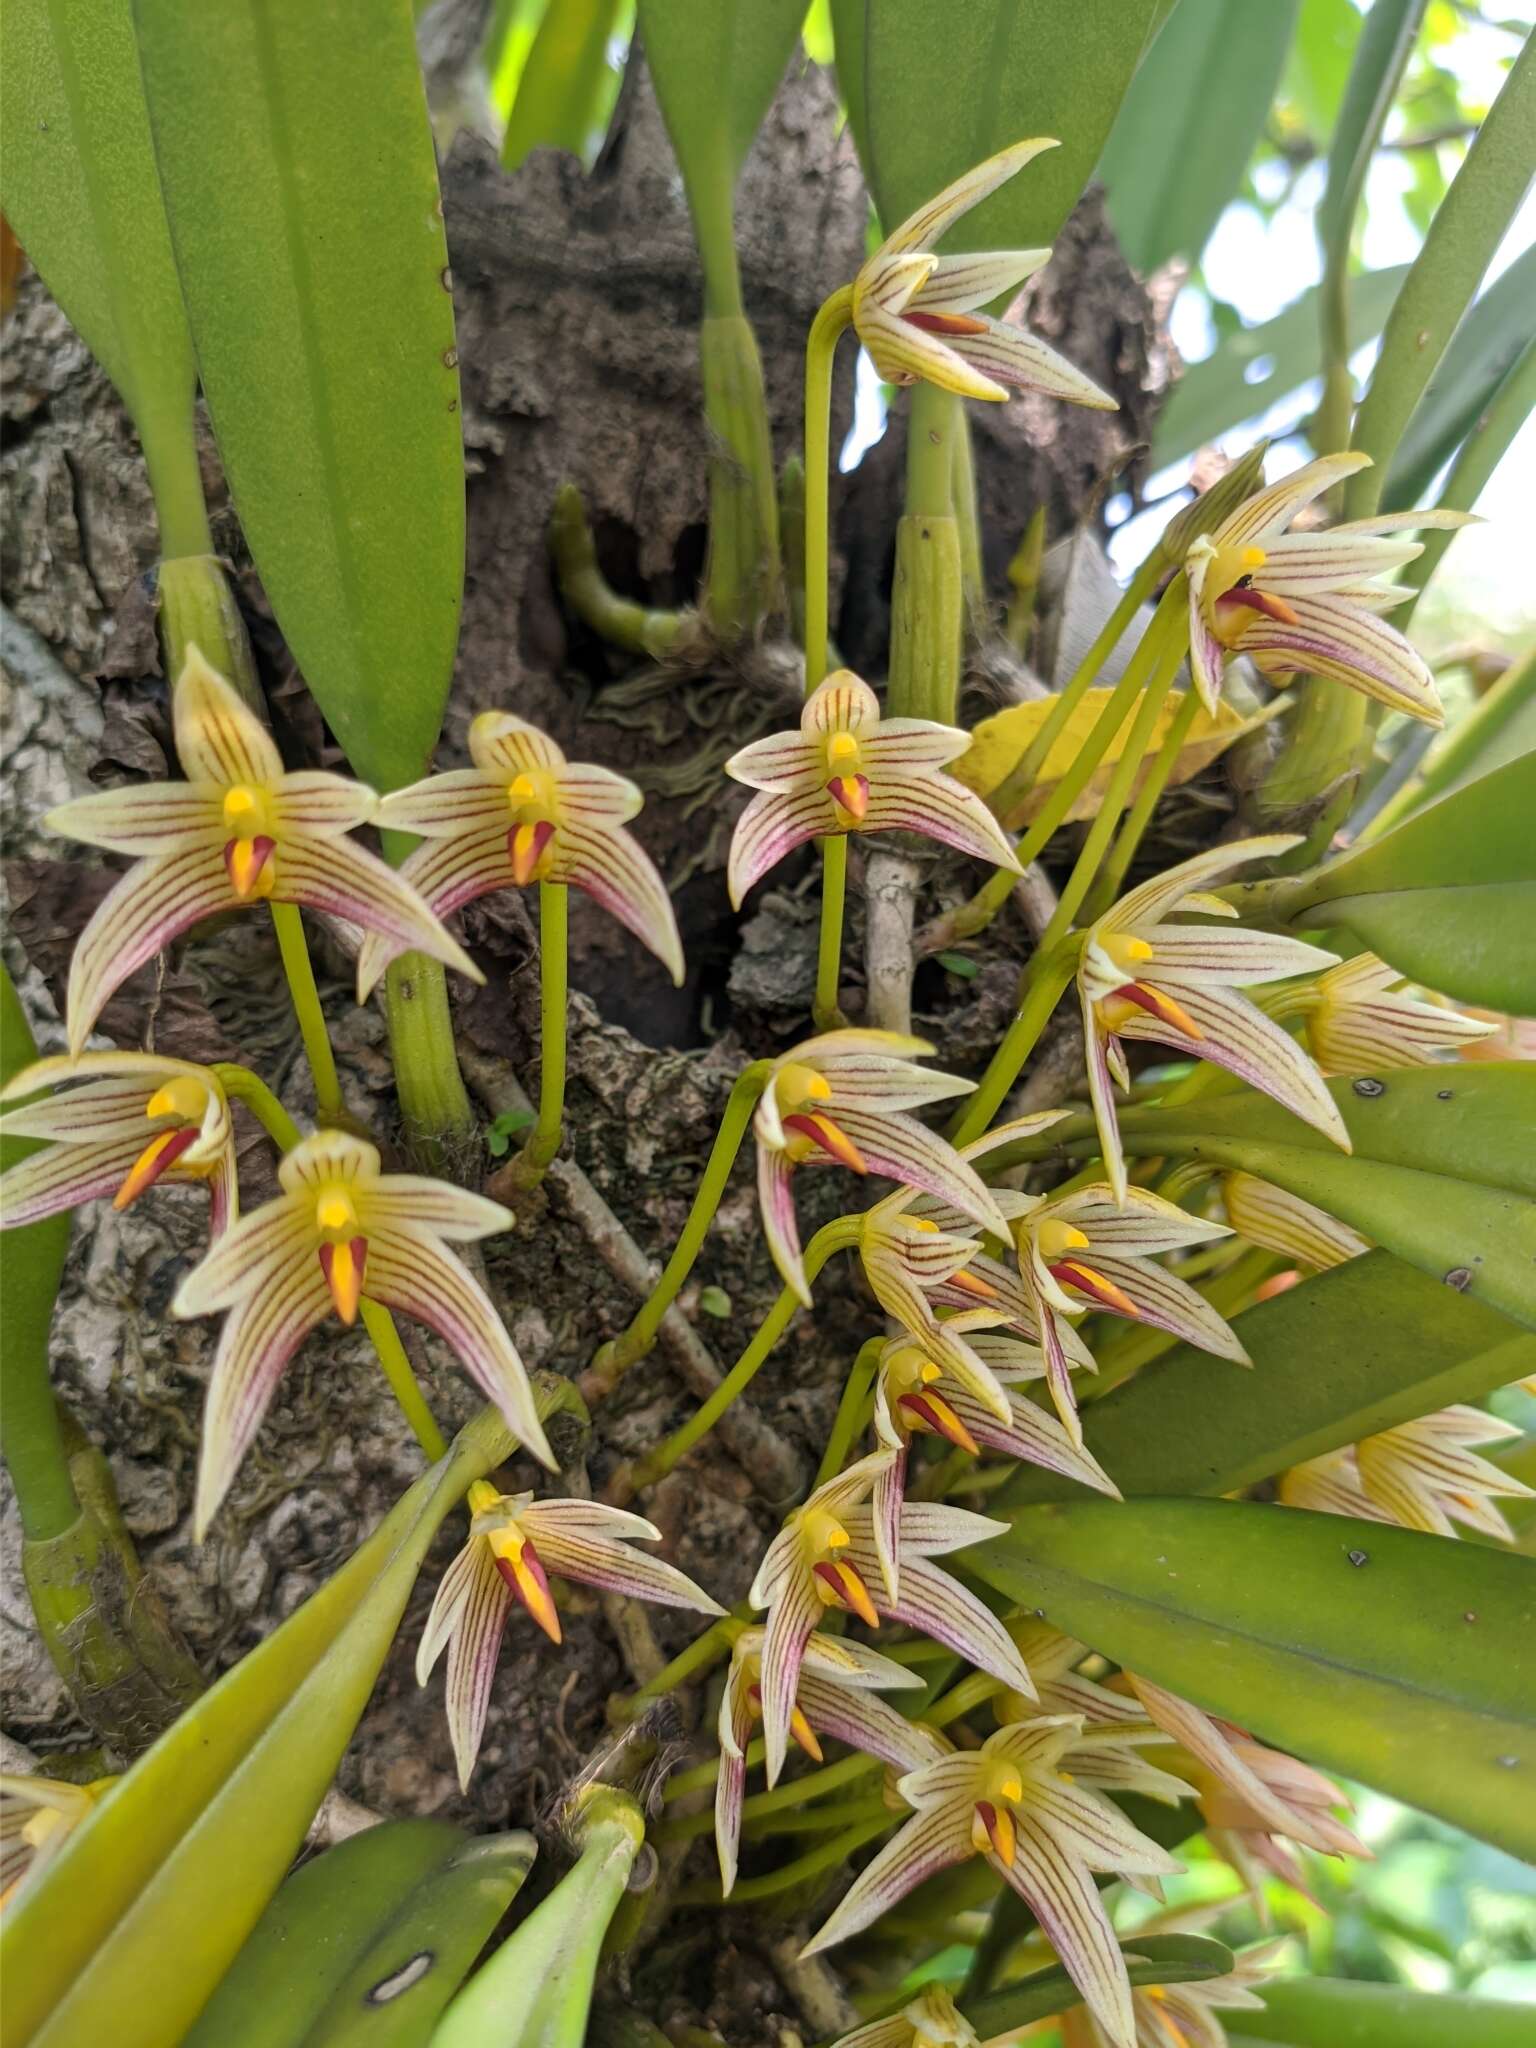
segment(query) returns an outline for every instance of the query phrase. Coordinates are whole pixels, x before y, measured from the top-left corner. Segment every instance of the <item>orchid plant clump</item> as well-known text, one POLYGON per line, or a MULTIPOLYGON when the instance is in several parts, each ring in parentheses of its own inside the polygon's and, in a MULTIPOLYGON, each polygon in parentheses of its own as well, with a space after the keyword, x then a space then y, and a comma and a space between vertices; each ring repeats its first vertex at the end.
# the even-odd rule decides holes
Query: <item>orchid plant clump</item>
MULTIPOLYGON (((1460 670, 1409 637, 1413 606, 1469 509, 1519 364, 1426 456, 1474 286, 1432 228, 1358 405, 1338 332, 1359 177, 1324 282, 1325 389, 1308 459, 1215 461, 1141 562, 1037 676, 1049 480, 1026 529, 999 535, 981 407, 1018 461, 1131 400, 1124 353, 1076 367, 1100 315, 1044 293, 1017 312, 1096 161, 1115 190, 1116 139, 1188 17, 1145 52, 1152 0, 1103 25, 1103 82, 1052 64, 1079 31, 1048 5, 1024 65, 1002 0, 946 24, 1024 140, 962 140, 946 56, 880 0, 833 10, 845 107, 880 221, 804 334, 802 460, 774 477, 766 375, 737 274, 736 184, 805 12, 770 0, 640 0, 638 14, 704 269, 710 527, 696 610, 657 612, 608 585, 607 538, 566 483, 549 526, 552 584, 574 633, 558 696, 528 682, 551 611, 545 564, 491 675, 469 634, 445 729, 463 569, 458 356, 435 161, 412 42, 337 21, 333 49, 291 0, 195 20, 177 0, 126 0, 91 64, 57 12, 19 0, 30 99, 15 215, 23 241, 134 413, 165 546, 156 581, 174 775, 69 795, 40 826, 108 857, 68 951, 48 932, 22 1002, 4 979, 0 1218, 8 1255, 4 1441, 37 1631, 94 1744, 0 1774, 0 1947, 24 2048, 121 2031, 130 2048, 352 2039, 360 1998, 439 2048, 492 2039, 551 2048, 652 2033, 649 1952, 680 1973, 656 2013, 674 2039, 717 2038, 708 1955, 762 1950, 805 2026, 847 2048, 1218 2048, 1305 1960, 1294 1940, 1374 1850, 1357 1783, 1517 1853, 1536 1854, 1518 1775, 1536 1765, 1529 1687, 1536 1220, 1531 1065, 1487 1056, 1535 1007, 1529 661, 1468 712, 1460 670), (176 1330, 177 1543, 213 1587, 236 1556, 267 1567, 261 1516, 299 1486, 336 1502, 407 1455, 423 1469, 355 1553, 203 1691, 112 1490, 141 1447, 64 1405, 123 1376, 130 1345, 81 1369, 78 1296, 107 1297, 79 1259, 48 1344, 70 1213, 93 1208, 90 1263, 172 1229, 111 1325, 176 1330), (833 612, 831 396, 837 340, 850 330, 902 410, 907 476, 872 579, 833 612), (188 401, 196 374, 266 599, 315 705, 264 686, 208 526, 188 401), (417 1754, 347 1784, 410 1806, 289 1873, 381 1671, 417 1754), (672 999, 739 1062, 700 1172, 687 1159, 714 1066, 650 1046, 651 1077, 585 1002, 616 955, 629 1016, 672 999), (270 938, 303 1064, 278 1060, 249 988, 221 986, 199 1037, 177 1008, 237 920, 248 963, 270 938), (283 232, 228 228, 188 147, 207 110, 179 67, 195 59, 245 173, 283 232), (272 1425, 329 1405, 367 1339, 396 1408, 347 1393, 335 1441, 272 1425), (740 922, 785 968, 767 1008, 720 964, 740 922), (536 1853, 573 1864, 473 1970, 536 1853), (257 389, 306 451, 275 496, 257 389), (566 753, 613 712, 621 771, 566 753), (339 94, 377 106, 378 139, 356 154, 339 94), (533 1835, 469 1836, 458 1822, 493 1810, 533 1835), (702 755, 656 761, 691 722, 711 725, 702 755), (813 972, 782 936, 815 918, 813 972)), ((616 12, 552 1, 514 69, 537 87, 507 145, 587 139, 616 12)), ((506 418, 543 422, 542 388, 470 384, 477 447, 523 477, 506 418)), ((1511 131, 1494 109, 1446 237, 1505 207, 1511 131)), ((1134 453, 1136 421, 1073 445, 1095 509, 1134 453)))

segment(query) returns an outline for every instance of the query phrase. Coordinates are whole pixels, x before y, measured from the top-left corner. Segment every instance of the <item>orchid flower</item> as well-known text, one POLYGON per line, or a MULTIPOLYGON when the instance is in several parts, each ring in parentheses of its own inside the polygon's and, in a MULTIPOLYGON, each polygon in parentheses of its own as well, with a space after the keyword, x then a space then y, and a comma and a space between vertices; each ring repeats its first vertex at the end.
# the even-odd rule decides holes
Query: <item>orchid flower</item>
POLYGON ((269 899, 343 917, 403 948, 418 948, 477 980, 484 979, 404 879, 345 835, 374 818, 378 798, 362 784, 327 772, 286 772, 270 734, 193 646, 172 695, 175 749, 188 781, 138 785, 75 799, 50 813, 43 822, 52 830, 107 850, 143 856, 111 890, 85 927, 72 955, 67 997, 69 1049, 78 1055, 107 1000, 124 981, 181 933, 214 914, 269 899))
POLYGON ((1374 1435, 1290 1469, 1279 1480, 1278 1497, 1284 1505, 1387 1523, 1444 1536, 1456 1536, 1456 1522, 1497 1541, 1510 1542, 1513 1533, 1493 1502, 1494 1498, 1536 1498, 1536 1491, 1469 1448, 1518 1439, 1521 1429, 1472 1406, 1458 1405, 1374 1435))
POLYGON ((382 1174, 379 1151, 362 1139, 327 1129, 300 1141, 278 1164, 281 1194, 232 1227, 184 1281, 171 1304, 174 1315, 191 1317, 228 1310, 207 1394, 195 1513, 196 1534, 200 1541, 273 1397, 280 1374, 303 1340, 333 1307, 344 1323, 354 1323, 364 1300, 406 1313, 438 1332, 523 1444, 546 1465, 553 1463, 523 1366, 490 1300, 448 1244, 487 1236, 510 1226, 511 1213, 492 1201, 432 1178, 382 1174))
POLYGON ((805 700, 798 731, 771 734, 748 745, 726 763, 727 774, 757 791, 738 819, 730 847, 727 878, 732 904, 739 908, 749 889, 790 852, 818 836, 903 830, 925 836, 995 866, 1019 872, 1012 844, 980 797, 941 770, 971 747, 970 733, 920 718, 883 718, 874 691, 849 670, 830 674, 805 700))
POLYGON ((1006 1390, 964 1339, 977 1318, 990 1324, 994 1314, 984 1309, 893 1338, 881 1353, 876 1379, 875 1424, 878 1441, 897 1450, 897 1458, 877 1476, 872 1495, 873 1513, 889 1525, 888 1545, 894 1553, 906 1479, 908 1446, 914 1433, 934 1434, 975 1457, 985 1449, 1040 1466, 1118 1499, 1119 1489, 1089 1452, 1073 1441, 1061 1424, 1037 1405, 1006 1390), (963 1376, 955 1371, 956 1355, 967 1361, 963 1376))
POLYGON ((902 386, 924 380, 964 397, 1002 401, 1015 389, 1030 390, 1098 409, 1115 410, 1117 402, 1028 331, 974 311, 1015 288, 1049 261, 1050 249, 937 256, 933 246, 963 216, 1045 150, 1058 146, 1054 139, 1036 138, 1015 144, 973 168, 903 222, 864 264, 853 285, 852 320, 859 338, 884 380, 902 386))
POLYGON ((1348 1150, 1351 1146, 1341 1115, 1314 1065, 1295 1039, 1240 992, 1240 988, 1331 966, 1337 957, 1296 939, 1232 927, 1170 923, 1180 911, 1231 918, 1237 913, 1206 887, 1234 866, 1283 852, 1298 842, 1292 835, 1272 835, 1218 847, 1184 862, 1128 893, 1087 929, 1077 976, 1084 1023, 1090 1094, 1106 1166, 1117 1199, 1123 1199, 1127 1183, 1112 1086, 1130 1084, 1121 1040, 1144 1038, 1229 1069, 1348 1150))
POLYGON ((1233 1230, 1253 1244, 1269 1249, 1305 1268, 1323 1271, 1369 1251, 1369 1240, 1311 1202, 1244 1172, 1233 1170, 1222 1175, 1220 1182, 1223 1209, 1233 1230))
POLYGON ((1146 1747, 1166 1747, 1172 1739, 1148 1717, 1138 1701, 1084 1676, 1076 1667, 1088 1654, 1086 1646, 1033 1617, 1014 1617, 1007 1627, 1038 1686, 1038 1703, 1005 1692, 995 1704, 999 1721, 1054 1715, 1081 1718, 1083 1728, 1064 1753, 1073 1781, 1103 1792, 1136 1793, 1173 1806, 1189 1795, 1188 1783, 1148 1761, 1141 1753, 1146 1747))
POLYGON ((590 1501, 537 1499, 530 1493, 504 1496, 482 1479, 469 1488, 470 1536, 441 1579, 418 1649, 415 1677, 423 1686, 444 1649, 448 1649, 447 1716, 461 1788, 466 1790, 481 1744, 502 1636, 514 1604, 520 1604, 555 1645, 562 1642, 562 1628, 549 1583, 549 1574, 643 1600, 717 1616, 725 1611, 678 1569, 631 1547, 636 1540, 659 1541, 662 1532, 639 1515, 590 1501))
MULTIPOLYGON (((426 842, 407 859, 400 872, 438 918, 489 892, 543 881, 576 886, 615 917, 659 959, 680 986, 685 975, 682 946, 666 884, 627 826, 643 807, 643 794, 632 782, 600 766, 569 762, 556 743, 530 723, 509 714, 487 710, 472 720, 467 740, 474 767, 436 774, 380 800, 376 822, 383 828, 420 834, 426 842)), ((365 946, 359 965, 360 987, 371 988, 400 947, 376 941, 365 946)))
POLYGON ((22 1884, 39 1873, 65 1845, 69 1836, 117 1779, 111 1776, 83 1784, 21 1774, 0 1773, 0 1907, 7 1905, 22 1884))
MULTIPOLYGON (((817 1763, 823 1761, 818 1736, 827 1735, 904 1773, 948 1751, 948 1741, 873 1695, 879 1691, 922 1687, 920 1676, 860 1643, 817 1631, 807 1641, 798 1676, 789 1730, 799 1747, 817 1763)), ((735 1883, 749 1739, 762 1708, 761 1665, 767 1632, 755 1626, 744 1631, 735 1643, 720 1706, 718 1729, 721 1754, 716 1788, 715 1831, 723 1892, 728 1895, 735 1883)))
POLYGON ((802 1953, 815 1954, 863 1930, 931 1875, 978 1853, 1023 1897, 1095 2017, 1115 2042, 1129 2048, 1134 2039, 1129 1986, 1122 1955, 1092 1873, 1155 1877, 1179 1871, 1183 1866, 1136 1829, 1110 1801, 1070 1781, 1058 1767, 1082 1725, 1075 1717, 1053 1716, 1003 1726, 976 1751, 954 1753, 903 1777, 897 1790, 917 1812, 863 1870, 837 1909, 802 1953))
POLYGON ((783 1768, 802 1659, 825 1608, 854 1613, 872 1628, 883 1619, 903 1622, 947 1646, 1004 1684, 1031 1695, 1032 1681, 1004 1627, 984 1604, 930 1559, 1005 1532, 1007 1524, 961 1510, 928 1503, 905 1503, 894 1532, 864 1502, 897 1453, 887 1447, 870 1454, 816 1490, 790 1516, 767 1550, 748 1597, 751 1606, 769 1610, 759 1666, 768 1780, 772 1787, 783 1768))
POLYGON ((20 1072, 0 1092, 0 1101, 18 1104, 0 1115, 0 1135, 50 1141, 0 1176, 0 1228, 14 1228, 109 1195, 120 1211, 161 1180, 205 1185, 209 1192, 209 1234, 216 1240, 239 1212, 231 1111, 218 1077, 208 1068, 147 1053, 113 1052, 38 1060, 20 1072), (39 1088, 79 1082, 37 1103, 21 1101, 39 1088))
POLYGON ((1378 616, 1412 593, 1391 583, 1390 576, 1422 552, 1421 544, 1397 537, 1416 528, 1455 527, 1470 523, 1467 513, 1434 511, 1382 514, 1317 532, 1286 532, 1298 513, 1342 479, 1372 464, 1369 456, 1356 452, 1324 456, 1243 501, 1211 531, 1194 539, 1187 553, 1192 678, 1208 712, 1216 714, 1227 654, 1243 653, 1271 678, 1301 671, 1339 681, 1396 710, 1438 726, 1445 718, 1430 670, 1405 637, 1378 616))
MULTIPOLYGON (((1266 1979, 1284 1944, 1282 1940, 1260 1943, 1234 1957, 1234 1968, 1221 1976, 1172 1984, 1137 1987, 1131 1991, 1135 2048, 1227 2048, 1228 2037, 1218 2015, 1229 2011, 1262 2010, 1265 2002, 1252 1988, 1266 1979)), ((1062 2048, 1111 2048, 1107 2037, 1085 2007, 1077 2007, 1060 2016, 1062 2048)), ((1189 1914, 1160 1915, 1136 1929, 1138 1937, 1189 1926, 1189 1914)))
POLYGON ((982 2043, 968 2020, 956 2006, 950 1993, 940 1985, 928 1984, 899 2012, 867 2023, 839 2037, 832 2048, 1004 2048, 1018 2038, 1012 2029, 990 2044, 982 2043))
POLYGON ((1333 1075, 1353 1075, 1433 1063, 1438 1056, 1487 1037, 1498 1027, 1487 1021, 1464 1016, 1459 1011, 1401 993, 1406 978, 1375 956, 1365 952, 1328 969, 1303 990, 1282 993, 1278 1013, 1305 1016, 1303 1039, 1322 1073, 1333 1075))
POLYGON ((969 1091, 975 1083, 921 1069, 910 1056, 933 1052, 927 1041, 879 1030, 839 1030, 805 1040, 775 1059, 754 1115, 760 1208, 769 1248, 783 1281, 807 1307, 812 1299, 802 1263, 791 1185, 794 1168, 816 1157, 833 1161, 861 1174, 872 1172, 934 1194, 986 1228, 1006 1232, 1005 1218, 976 1173, 942 1138, 903 1112, 969 1091))

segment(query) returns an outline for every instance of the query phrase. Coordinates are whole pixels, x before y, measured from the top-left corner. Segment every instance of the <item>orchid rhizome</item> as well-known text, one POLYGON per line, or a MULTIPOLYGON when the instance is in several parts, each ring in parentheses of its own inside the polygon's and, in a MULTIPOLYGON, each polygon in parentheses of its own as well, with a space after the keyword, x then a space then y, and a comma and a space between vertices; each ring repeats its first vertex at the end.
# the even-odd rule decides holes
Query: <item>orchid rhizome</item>
POLYGON ((9 0, 3 34, 6 926, 0 1114, 6 1573, 0 1960, 14 2048, 485 2048, 951 2048, 1516 2041, 1531 2032, 1536 1754, 1536 634, 1528 526, 1536 56, 1518 19, 1415 0, 9 0))

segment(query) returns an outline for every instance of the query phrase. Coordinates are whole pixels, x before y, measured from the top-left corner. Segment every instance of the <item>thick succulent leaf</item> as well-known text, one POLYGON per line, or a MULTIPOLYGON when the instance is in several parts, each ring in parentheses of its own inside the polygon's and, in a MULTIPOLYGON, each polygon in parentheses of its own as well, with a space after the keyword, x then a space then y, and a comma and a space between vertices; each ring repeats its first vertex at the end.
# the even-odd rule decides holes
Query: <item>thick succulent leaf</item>
MULTIPOLYGON (((1058 1965, 1032 1974, 998 1991, 966 1999, 961 2010, 984 2041, 1079 2005, 1080 1997, 1065 1969, 1058 1965)), ((1235 1967, 1231 1951, 1221 1942, 1198 1934, 1126 1936, 1130 1946, 1125 1958, 1127 1977, 1133 1987, 1207 1981, 1227 1974, 1235 1967)))
MULTIPOLYGON (((1207 357, 1189 367, 1176 384, 1153 434, 1152 463, 1159 469, 1221 438, 1242 422, 1257 418, 1320 372, 1319 288, 1312 287, 1270 320, 1230 335, 1207 357)), ((1409 269, 1404 265, 1367 272, 1350 280, 1349 343, 1352 352, 1378 336, 1409 269)))
POLYGON ((188 2037, 184 2048, 419 2048, 519 1889, 534 1859, 537 1845, 527 1832, 472 1838, 444 1822, 418 1819, 386 1822, 346 1839, 298 1870, 277 1892, 188 2037))
POLYGON ((804 0, 638 0, 638 24, 645 56, 695 214, 729 202, 733 185, 790 60, 805 12, 804 0))
POLYGON ((381 790, 419 778, 438 734, 456 644, 463 573, 464 487, 453 310, 434 153, 408 0, 222 0, 218 6, 189 6, 185 0, 134 0, 140 55, 167 215, 206 396, 241 522, 283 632, 355 771, 381 790))
POLYGON ((1532 2030, 1532 2005, 1452 1993, 1430 1993, 1402 1985, 1308 1977, 1270 1977, 1260 1986, 1264 2008, 1226 2017, 1227 2041, 1235 2048, 1250 2042, 1281 2042, 1297 2048, 1527 2048, 1532 2030))
POLYGON ((1145 276, 1176 255, 1195 262, 1230 196, 1237 191, 1274 97, 1295 30, 1300 0, 1282 0, 1255 15, 1248 0, 1179 0, 1141 64, 1119 110, 1098 166, 1116 233, 1128 261, 1145 276))
POLYGON ((2 197, 6 215, 51 292, 120 392, 143 442, 163 515, 188 492, 193 530, 163 535, 167 553, 207 551, 193 432, 194 357, 165 218, 134 40, 131 0, 13 0, 7 6, 1 113, 6 139, 2 197))
MULTIPOLYGON (((1307 1459, 1455 1403, 1473 1401, 1536 1371, 1536 1335, 1379 1250, 1331 1269, 1248 1309, 1232 1325, 1254 1361, 1252 1372, 1230 1365, 1186 1344, 1175 1347, 1082 1411, 1086 1446, 1127 1496, 1221 1494, 1257 1483, 1307 1459)), ((1004 1495, 1007 1504, 1082 1498, 1070 1481, 1037 1467, 1022 1467, 1004 1495)))
POLYGON ((84 2040, 111 2040, 116 2048, 163 2048, 189 2027, 223 1976, 296 1854, 370 1694, 432 1536, 471 1482, 507 1454, 512 1440, 489 1410, 462 1432, 448 1454, 416 1483, 347 1565, 188 1711, 104 1798, 7 1914, 0 1940, 9 2037, 18 2048, 65 2048, 84 2040))
POLYGON ((1125 1503, 1050 1504, 1016 1511, 1013 1532, 971 1552, 969 1566, 995 1589, 1123 1665, 1272 1743, 1446 1819, 1519 1856, 1536 1854, 1536 1810, 1519 1793, 1536 1769, 1536 1562, 1419 1533, 1268 1505, 1202 1500, 1145 1500, 1125 1503))
POLYGON ((626 1793, 600 1786, 586 1812, 580 1860, 460 1992, 431 2035, 432 2048, 583 2048, 594 1979, 602 1943, 644 1840, 644 1817, 626 1793))
POLYGON ((1279 888, 1273 909, 1293 926, 1340 925, 1404 973, 1458 1000, 1523 1015, 1536 1014, 1536 838, 1536 753, 1526 753, 1444 797, 1378 838, 1279 888))
POLYGON ((1069 9, 1046 0, 897 0, 833 0, 839 76, 858 148, 882 223, 889 231, 984 158, 1029 137, 1049 136, 1061 142, 978 206, 944 240, 946 251, 1038 248, 1051 244, 1090 177, 1157 16, 1156 0, 1081 0, 1069 9))

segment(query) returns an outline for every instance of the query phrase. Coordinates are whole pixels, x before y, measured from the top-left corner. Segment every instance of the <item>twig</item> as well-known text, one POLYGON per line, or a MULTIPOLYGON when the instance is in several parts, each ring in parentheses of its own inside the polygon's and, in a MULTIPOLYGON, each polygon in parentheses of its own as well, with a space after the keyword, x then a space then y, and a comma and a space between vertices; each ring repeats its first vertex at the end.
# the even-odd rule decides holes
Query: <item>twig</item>
POLYGON ((913 932, 916 898, 921 872, 918 862, 906 854, 883 846, 871 851, 865 863, 867 1016, 873 1027, 910 1036, 912 981, 914 969, 913 932))

